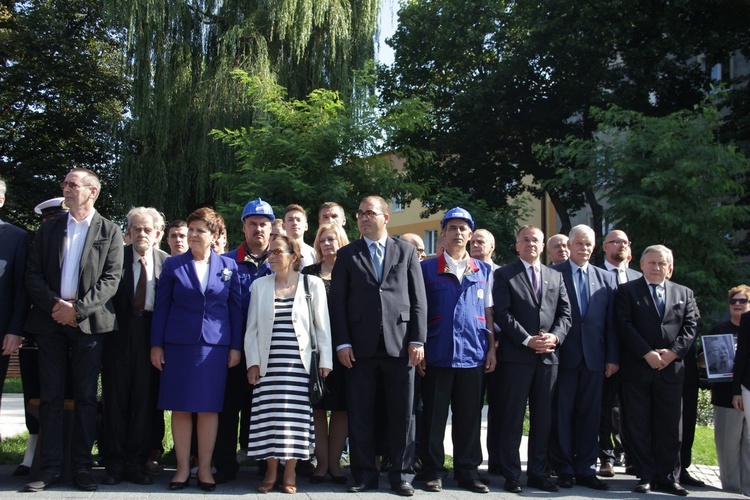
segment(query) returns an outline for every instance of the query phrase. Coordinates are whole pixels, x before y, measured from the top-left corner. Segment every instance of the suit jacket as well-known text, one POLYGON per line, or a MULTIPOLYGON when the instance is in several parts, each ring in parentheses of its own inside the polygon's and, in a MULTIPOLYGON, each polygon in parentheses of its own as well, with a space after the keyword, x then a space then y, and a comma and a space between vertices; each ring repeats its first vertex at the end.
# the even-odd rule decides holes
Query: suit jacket
POLYGON ((569 260, 551 267, 562 274, 571 306, 572 323, 564 343, 559 349, 560 365, 569 368, 576 368, 583 361, 589 371, 603 371, 606 363, 619 364, 619 344, 614 317, 614 308, 616 296, 616 279, 612 273, 588 264, 589 299, 586 315, 582 317, 576 292, 571 264, 569 260))
POLYGON ((24 282, 24 275, 29 247, 28 234, 25 230, 0 220, 0 295, 3 299, 0 303, 0 340, 7 333, 22 336, 27 310, 27 297, 24 282))
POLYGON ((554 334, 558 339, 558 349, 565 339, 571 324, 571 307, 562 277, 559 272, 540 264, 541 300, 537 300, 523 260, 519 260, 495 270, 493 292, 494 307, 493 312, 495 322, 501 329, 498 351, 498 360, 506 362, 532 364, 541 359, 545 364, 558 364, 558 353, 539 355, 522 343, 529 337, 538 335, 540 331, 554 334))
MULTIPOLYGON (((274 303, 275 275, 258 278, 252 285, 247 327, 245 333, 244 348, 248 366, 259 365, 261 376, 265 375, 267 368, 275 316, 274 303)), ((312 315, 315 328, 317 347, 320 357, 320 368, 333 368, 329 312, 325 286, 322 280, 315 276, 307 275, 312 307, 312 315)), ((304 284, 304 275, 300 274, 292 308, 292 320, 295 333, 299 344, 300 354, 305 369, 309 374, 312 354, 310 315, 307 303, 304 284)))
POLYGON ((242 350, 242 336, 243 332, 240 285, 236 263, 231 259, 222 256, 211 250, 208 275, 208 282, 204 293, 195 267, 192 253, 190 249, 186 253, 166 259, 162 266, 158 292, 156 296, 152 323, 151 346, 162 346, 166 343, 181 344, 197 344, 202 338, 207 344, 218 345, 228 345, 231 349, 242 350))
MULTIPOLYGON (((104 218, 97 211, 92 218, 81 256, 78 285, 78 298, 73 304, 76 310, 79 329, 84 333, 103 333, 112 331, 115 327, 114 307, 111 300, 117 290, 121 276, 123 256, 123 243, 120 227, 104 218)), ((43 223, 36 235, 26 270, 26 287, 33 305, 26 322, 26 331, 37 334, 51 333, 57 331, 60 325, 51 318, 52 309, 60 299, 62 265, 68 216, 64 216, 43 223)))
MULTIPOLYGON (((134 301, 136 279, 133 272, 133 258, 134 258, 132 245, 127 245, 124 250, 123 269, 122 278, 116 294, 113 300, 115 308, 119 330, 124 331, 128 329, 132 316, 134 301)), ((158 291, 158 282, 161 272, 163 263, 168 256, 167 253, 157 248, 153 248, 154 278, 158 291)))
POLYGON ((384 337, 385 346, 388 354, 394 357, 408 357, 408 343, 413 342, 425 343, 426 337, 426 323, 427 309, 425 292, 421 269, 414 245, 388 237, 386 241, 382 283, 378 283, 376 271, 364 238, 360 239, 340 249, 332 272, 331 291, 331 319, 334 342, 334 347, 348 344, 352 346, 355 357, 371 357, 375 355, 381 333, 384 337))
POLYGON ((682 360, 690 349, 697 331, 697 320, 698 314, 692 290, 667 280, 665 282, 665 311, 663 319, 659 317, 650 288, 645 277, 620 285, 618 289, 616 307, 616 322, 622 347, 621 354, 621 369, 623 376, 632 381, 650 381, 660 373, 667 381, 682 383, 684 376, 684 365, 682 360), (643 358, 650 350, 666 348, 676 353, 679 358, 661 371, 653 370, 643 358))

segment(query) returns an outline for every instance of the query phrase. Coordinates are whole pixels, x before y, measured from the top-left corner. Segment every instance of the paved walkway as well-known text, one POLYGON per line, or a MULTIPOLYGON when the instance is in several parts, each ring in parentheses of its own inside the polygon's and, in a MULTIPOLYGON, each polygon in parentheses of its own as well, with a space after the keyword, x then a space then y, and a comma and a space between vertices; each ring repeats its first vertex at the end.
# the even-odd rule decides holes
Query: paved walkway
MULTIPOLYGON (((261 481, 255 468, 242 467, 237 480, 225 485, 219 485, 214 493, 205 493, 194 486, 181 492, 171 492, 166 489, 171 476, 170 471, 156 478, 153 486, 139 486, 124 482, 116 486, 103 486, 95 493, 81 492, 68 485, 62 485, 47 491, 33 494, 19 492, 28 479, 12 477, 14 466, 0 466, 0 500, 23 496, 38 499, 52 498, 57 499, 82 498, 144 500, 174 500, 208 495, 228 498, 238 496, 246 498, 250 495, 254 497, 290 498, 278 492, 265 495, 255 493, 261 481)), ((632 476, 625 475, 623 468, 616 468, 617 477, 604 480, 611 485, 608 492, 599 492, 579 486, 553 494, 527 488, 519 495, 506 493, 502 488, 503 477, 489 475, 491 493, 480 498, 561 497, 574 499, 603 498, 646 498, 646 496, 632 493, 637 480, 632 476)), ((380 490, 356 495, 348 493, 344 487, 329 482, 314 486, 301 477, 298 482, 299 492, 295 498, 342 500, 360 497, 371 500, 392 499, 396 497, 388 489, 387 479, 381 475, 380 490)), ((0 411, 0 435, 6 437, 25 432, 22 396, 15 394, 4 394, 0 411)), ((691 499, 746 498, 721 491, 717 468, 708 466, 691 466, 690 473, 709 484, 707 488, 689 488, 691 499)), ((437 500, 462 499, 480 496, 457 488, 454 480, 450 479, 445 482, 446 489, 440 493, 430 493, 419 490, 420 484, 415 485, 418 489, 415 496, 437 500)), ((450 425, 446 432, 445 448, 447 454, 452 455, 451 430, 450 425)), ((483 452, 486 458, 485 440, 486 436, 486 409, 482 429, 483 452)), ((521 449, 521 457, 524 467, 526 459, 526 439, 524 438, 521 449)), ((670 495, 651 493, 648 498, 676 498, 670 495)), ((99 480, 103 475, 103 470, 95 470, 94 475, 99 480)))

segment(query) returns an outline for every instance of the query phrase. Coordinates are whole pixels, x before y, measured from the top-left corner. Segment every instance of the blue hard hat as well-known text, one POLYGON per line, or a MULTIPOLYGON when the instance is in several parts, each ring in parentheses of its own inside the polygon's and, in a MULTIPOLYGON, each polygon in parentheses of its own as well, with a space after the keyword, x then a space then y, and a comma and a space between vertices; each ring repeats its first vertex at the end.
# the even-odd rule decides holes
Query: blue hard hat
POLYGON ((241 220, 244 221, 246 217, 253 215, 257 215, 269 217, 270 221, 274 221, 275 217, 271 205, 259 198, 257 200, 253 200, 247 203, 243 211, 242 215, 241 220))
POLYGON ((466 210, 460 207, 456 207, 447 211, 445 215, 441 221, 441 229, 444 229, 446 224, 448 220, 453 219, 461 219, 466 221, 469 225, 472 231, 473 231, 475 227, 474 222, 470 213, 466 210))

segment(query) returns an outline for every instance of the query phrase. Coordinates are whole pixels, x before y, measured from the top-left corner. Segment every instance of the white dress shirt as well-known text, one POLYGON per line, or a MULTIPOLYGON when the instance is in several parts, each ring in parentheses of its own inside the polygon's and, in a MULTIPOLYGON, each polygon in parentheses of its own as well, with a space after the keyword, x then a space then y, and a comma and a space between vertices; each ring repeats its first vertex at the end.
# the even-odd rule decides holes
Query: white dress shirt
POLYGON ((69 213, 68 217, 66 234, 64 240, 64 248, 61 275, 61 288, 60 292, 61 296, 64 300, 77 300, 78 296, 77 291, 80 272, 80 262, 87 235, 91 222, 96 211, 92 210, 86 218, 79 222, 69 213))

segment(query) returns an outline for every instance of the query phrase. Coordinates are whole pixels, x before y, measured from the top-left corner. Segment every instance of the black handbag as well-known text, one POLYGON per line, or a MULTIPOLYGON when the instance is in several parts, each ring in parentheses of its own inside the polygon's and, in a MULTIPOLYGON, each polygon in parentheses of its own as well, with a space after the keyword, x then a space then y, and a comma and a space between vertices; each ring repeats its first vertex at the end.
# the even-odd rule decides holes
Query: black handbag
POLYGON ((329 391, 325 384, 325 379, 320 375, 319 362, 319 352, 317 348, 317 343, 314 320, 312 310, 312 299, 309 290, 308 275, 303 276, 306 298, 308 307, 310 330, 311 346, 312 350, 310 372, 309 392, 311 404, 318 404, 329 391))

